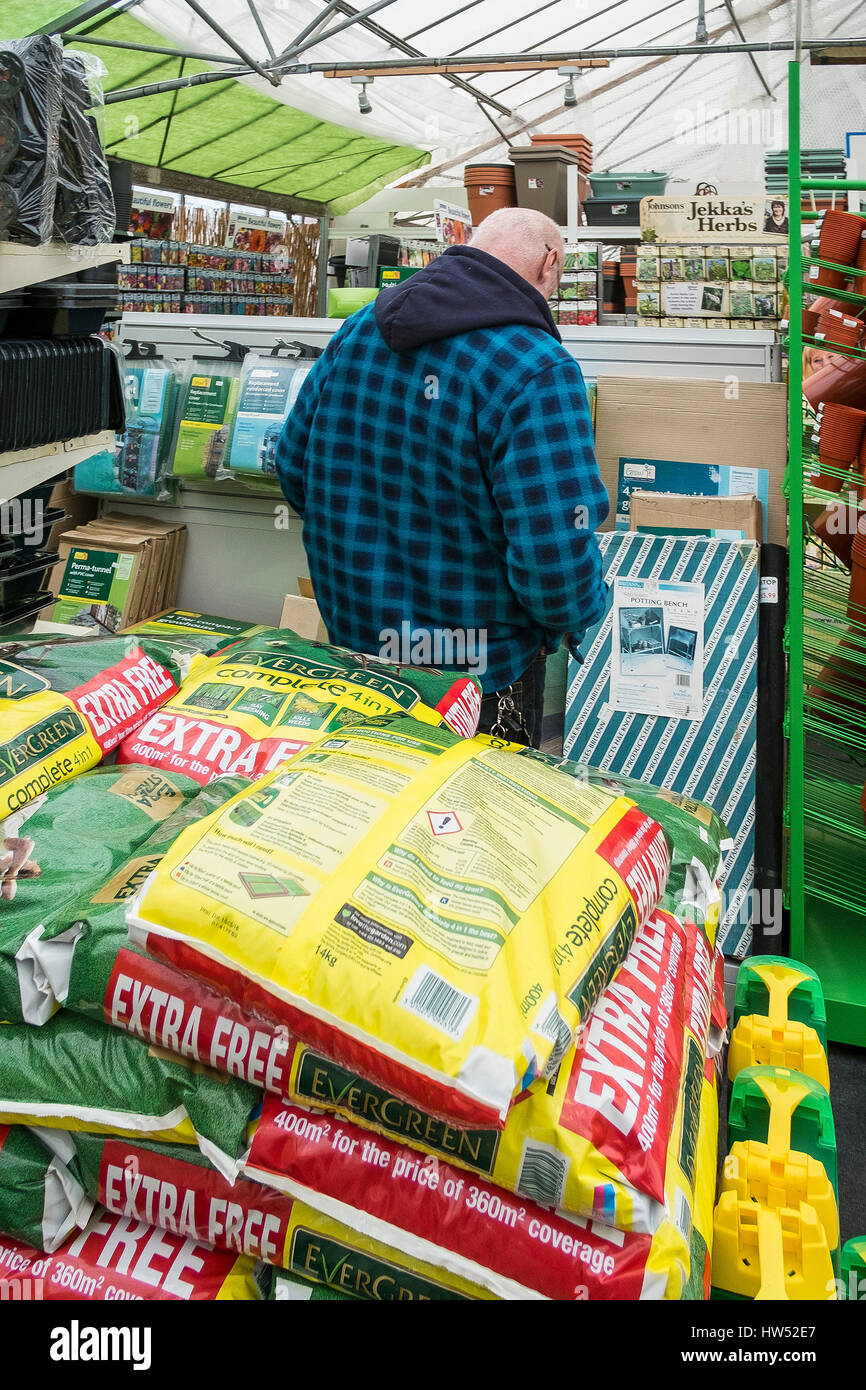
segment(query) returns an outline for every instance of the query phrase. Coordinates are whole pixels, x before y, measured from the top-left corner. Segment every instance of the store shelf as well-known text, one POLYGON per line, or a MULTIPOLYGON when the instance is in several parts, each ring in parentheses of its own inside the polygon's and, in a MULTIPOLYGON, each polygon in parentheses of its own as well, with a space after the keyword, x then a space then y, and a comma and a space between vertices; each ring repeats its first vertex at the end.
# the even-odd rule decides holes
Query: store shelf
POLYGON ((128 262, 129 254, 128 246, 119 244, 107 244, 96 246, 69 246, 59 243, 50 243, 43 246, 32 247, 11 243, 0 243, 0 293, 5 293, 77 272, 88 267, 119 262, 128 262))
POLYGON ((70 467, 90 457, 101 450, 114 448, 114 431, 108 430, 66 442, 58 442, 30 449, 4 453, 0 453, 0 495, 7 500, 65 471, 70 467))

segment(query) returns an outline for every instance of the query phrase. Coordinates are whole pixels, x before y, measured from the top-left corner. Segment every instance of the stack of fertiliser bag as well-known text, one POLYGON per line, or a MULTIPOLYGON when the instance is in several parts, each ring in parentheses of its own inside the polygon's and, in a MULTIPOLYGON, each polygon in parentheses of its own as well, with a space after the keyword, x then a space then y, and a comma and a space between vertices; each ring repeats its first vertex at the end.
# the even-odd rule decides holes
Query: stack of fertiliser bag
MULTIPOLYGON (((125 913, 128 900, 180 834, 251 783, 240 775, 224 778, 179 751, 196 715, 215 707, 223 713, 224 750, 238 752, 239 729, 248 735, 240 751, 257 767, 275 751, 266 736, 309 743, 321 723, 347 724, 355 707, 381 715, 409 708, 436 727, 443 716, 423 703, 429 697, 459 724, 478 708, 478 686, 462 677, 420 673, 414 685, 394 669, 335 649, 313 647, 290 634, 235 624, 174 613, 125 638, 59 643, 24 642, 5 648, 8 700, 0 710, 11 737, 29 738, 48 700, 57 719, 79 720, 86 743, 82 762, 34 769, 48 784, 19 789, 14 813, 3 822, 0 882, 0 1287, 0 1295, 33 1298, 260 1298, 259 1258, 277 1259, 274 1237, 286 1199, 262 1189, 258 1210, 237 1179, 250 1121, 269 1075, 258 1030, 250 1040, 249 1066, 237 1065, 237 1037, 224 1027, 206 1044, 207 1019, 178 1017, 176 1000, 159 988, 161 967, 127 945, 125 913), (158 703, 142 697, 159 682, 154 668, 173 677, 159 679, 169 738, 151 743, 160 755, 142 764, 130 760, 141 722, 152 731, 158 703), (111 714, 123 728, 105 742, 117 747, 117 765, 88 769, 100 754, 93 748, 111 714), (325 720, 303 719, 301 694, 316 693, 325 720), (123 1201, 113 1203, 112 1161, 121 1149, 123 1201), (183 1177, 177 1188, 148 1174, 153 1162, 183 1177), (191 1190, 200 1176, 200 1200, 207 1194, 207 1214, 194 1205, 191 1190), (199 1065, 199 1056, 221 1064, 229 1076, 199 1065)), ((197 722, 197 738, 211 747, 217 715, 197 722)))
POLYGON ((381 663, 270 631, 243 636, 226 654, 195 665, 182 688, 120 741, 117 764, 55 787, 10 827, 8 876, 0 902, 0 1126, 0 1269, 0 1280, 28 1278, 28 1297, 257 1298, 263 1263, 281 1271, 272 1296, 386 1299, 704 1297, 707 1287, 718 1121, 713 1057, 724 1025, 712 948, 724 827, 706 806, 472 734, 479 702, 474 682, 381 663))
POLYGON ((826 1048, 826 1014, 822 987, 814 971, 794 960, 772 956, 755 956, 744 962, 738 971, 733 1028, 728 1057, 728 1074, 732 1084, 728 1125, 729 1151, 723 1165, 720 1195, 714 1218, 713 1297, 722 1299, 824 1300, 857 1296, 854 1242, 840 1250, 837 1153, 826 1048))
POLYGON ((176 1225, 183 1210, 203 1237, 253 1253, 283 1268, 276 1296, 297 1296, 292 1276, 365 1298, 616 1298, 704 1296, 715 1177, 716 1102, 712 1016, 718 976, 708 938, 724 828, 707 808, 488 739, 462 740, 444 727, 395 716, 346 726, 266 775, 178 837, 127 909, 132 941, 92 992, 107 1018, 151 1041, 261 1087, 267 1092, 235 1185, 201 1155, 74 1136, 87 1191, 113 1211, 176 1225))

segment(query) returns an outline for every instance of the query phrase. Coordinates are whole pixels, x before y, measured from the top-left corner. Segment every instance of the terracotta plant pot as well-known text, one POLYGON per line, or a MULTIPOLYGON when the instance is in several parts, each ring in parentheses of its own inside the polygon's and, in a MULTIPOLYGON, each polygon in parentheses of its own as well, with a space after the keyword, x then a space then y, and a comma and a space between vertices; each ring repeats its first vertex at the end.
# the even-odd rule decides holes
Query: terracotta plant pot
POLYGON ((830 360, 803 383, 803 396, 814 409, 821 401, 857 405, 863 401, 866 394, 866 358, 851 358, 832 354, 832 348, 828 347, 830 360))
POLYGON ((864 229, 864 219, 856 214, 844 211, 833 210, 825 212, 821 223, 819 239, 819 258, 841 265, 855 266, 862 233, 864 229))
POLYGON ((820 319, 820 314, 816 309, 802 309, 802 332, 804 336, 813 336, 820 319))
POLYGON ((866 412, 857 408, 830 403, 824 406, 818 428, 820 456, 823 462, 830 458, 840 459, 849 465, 858 455, 866 424, 866 412))
POLYGON ((849 507, 846 501, 829 505, 812 523, 812 529, 821 540, 834 554, 847 569, 851 570, 851 559, 854 536, 848 526, 849 516, 849 507))
POLYGON ((849 314, 844 314, 839 311, 831 309, 822 312, 815 333, 816 337, 844 348, 858 347, 861 339, 864 325, 861 320, 849 314))
POLYGON ((847 612, 850 621, 855 622, 862 627, 866 627, 866 535, 859 532, 853 539, 852 550, 851 580, 847 612))
POLYGON ((514 165, 466 165, 464 171, 464 184, 473 224, 476 229, 483 220, 493 212, 503 208, 517 206, 514 165))
POLYGON ((810 266, 808 273, 808 284, 810 289, 822 288, 839 290, 844 288, 847 277, 843 271, 830 269, 824 266, 810 266))

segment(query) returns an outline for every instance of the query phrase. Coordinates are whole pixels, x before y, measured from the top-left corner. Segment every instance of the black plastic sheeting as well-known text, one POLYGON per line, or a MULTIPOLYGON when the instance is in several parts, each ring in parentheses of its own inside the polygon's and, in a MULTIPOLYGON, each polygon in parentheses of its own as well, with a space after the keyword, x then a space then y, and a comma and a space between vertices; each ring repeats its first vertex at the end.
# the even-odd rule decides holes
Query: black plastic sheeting
POLYGON ((787 609, 787 585, 788 557, 785 547, 775 544, 764 544, 760 554, 761 598, 759 606, 756 778, 754 906, 752 952, 785 955, 788 950, 788 930, 782 907, 783 887, 783 819, 785 754, 784 727, 786 696, 786 672, 784 648, 784 633, 787 609))

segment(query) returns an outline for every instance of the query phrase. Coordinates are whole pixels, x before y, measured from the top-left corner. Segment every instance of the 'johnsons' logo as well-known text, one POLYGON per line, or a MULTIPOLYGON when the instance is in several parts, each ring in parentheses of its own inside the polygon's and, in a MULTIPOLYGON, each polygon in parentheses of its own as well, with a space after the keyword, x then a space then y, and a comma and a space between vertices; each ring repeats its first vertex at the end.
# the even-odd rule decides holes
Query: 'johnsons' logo
POLYGON ((73 1320, 68 1327, 55 1327, 51 1333, 50 1356, 53 1361, 62 1362, 76 1361, 129 1362, 136 1371, 150 1369, 152 1362, 152 1330, 147 1327, 101 1327, 81 1326, 78 1320, 73 1320))
POLYGON ((481 677, 487 671, 487 629, 415 628, 409 621, 403 621, 399 628, 384 628, 379 634, 380 647, 378 655, 382 660, 403 665, 431 666, 437 668, 467 670, 481 677))

